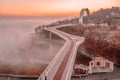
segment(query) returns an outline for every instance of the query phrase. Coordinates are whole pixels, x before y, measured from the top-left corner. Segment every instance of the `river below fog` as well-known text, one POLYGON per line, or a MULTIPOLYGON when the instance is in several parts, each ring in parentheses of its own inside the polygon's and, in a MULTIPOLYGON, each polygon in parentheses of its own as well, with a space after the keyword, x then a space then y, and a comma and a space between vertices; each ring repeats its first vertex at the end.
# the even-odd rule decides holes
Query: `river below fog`
MULTIPOLYGON (((40 25, 40 24, 44 24, 48 23, 48 19, 46 19, 46 22, 40 19, 41 20, 37 19, 0 19, 0 73, 6 74, 10 74, 25 75, 36 76, 40 75, 54 57, 59 50, 62 46, 64 43, 64 41, 60 40, 49 40, 49 38, 43 38, 35 34, 34 28, 40 25)), ((49 23, 56 21, 54 20, 50 20, 49 23)))

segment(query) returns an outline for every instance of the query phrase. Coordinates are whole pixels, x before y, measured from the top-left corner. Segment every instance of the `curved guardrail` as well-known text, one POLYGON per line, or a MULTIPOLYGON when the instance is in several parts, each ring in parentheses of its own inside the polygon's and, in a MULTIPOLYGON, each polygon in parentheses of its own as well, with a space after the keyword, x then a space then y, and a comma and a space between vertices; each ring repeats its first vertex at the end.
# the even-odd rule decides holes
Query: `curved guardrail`
POLYGON ((68 46, 71 44, 69 40, 70 39, 68 39, 62 35, 53 30, 46 28, 44 29, 53 33, 56 34, 57 34, 57 35, 67 41, 65 43, 62 47, 63 48, 61 48, 53 59, 44 71, 40 76, 38 79, 39 80, 45 80, 45 78, 49 78, 47 79, 52 80, 54 76, 54 75, 58 68, 63 59, 62 58, 66 55, 64 53, 68 52, 67 51, 68 46), (62 54, 61 55, 61 53, 62 53, 62 54), (48 75, 48 73, 49 73, 49 74, 48 75))
POLYGON ((56 28, 65 27, 63 26, 57 26, 55 27, 48 27, 50 28, 46 27, 43 29, 51 32, 57 35, 67 41, 65 43, 62 47, 63 48, 61 48, 53 59, 44 71, 40 76, 38 79, 39 80, 45 80, 50 79, 48 80, 53 80, 54 77, 58 69, 64 58, 67 53, 67 52, 69 49, 71 44, 72 44, 71 42, 72 39, 73 44, 74 42, 74 45, 71 52, 70 57, 69 57, 67 65, 66 64, 67 70, 65 67, 65 70, 63 74, 62 78, 65 78, 60 80, 66 80, 70 79, 71 73, 72 75, 72 70, 75 59, 78 46, 78 45, 84 41, 85 40, 81 37, 76 36, 68 34, 69 33, 62 32, 58 30, 56 30, 56 28), (70 39, 68 38, 71 37, 71 39, 70 41, 70 39), (70 36, 69 37, 66 37, 66 36, 70 36), (63 35, 67 35, 65 36, 63 35), (80 40, 82 41, 79 41, 80 40))

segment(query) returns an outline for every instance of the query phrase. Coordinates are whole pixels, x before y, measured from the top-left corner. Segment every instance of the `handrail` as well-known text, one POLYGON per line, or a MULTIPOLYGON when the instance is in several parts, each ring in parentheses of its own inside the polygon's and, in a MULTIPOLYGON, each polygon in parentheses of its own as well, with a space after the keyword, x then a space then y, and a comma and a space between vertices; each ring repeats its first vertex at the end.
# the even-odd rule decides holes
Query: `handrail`
MULTIPOLYGON (((64 78, 66 79, 64 80, 68 80, 70 75, 71 75, 71 71, 72 73, 71 68, 73 67, 72 63, 73 65, 75 58, 74 60, 75 56, 76 56, 75 53, 77 51, 78 45, 84 41, 84 38, 76 36, 71 35, 67 33, 59 31, 60 30, 56 30, 56 28, 62 27, 64 26, 57 26, 55 27, 44 27, 44 30, 46 30, 52 33, 57 35, 65 40, 65 43, 62 47, 58 52, 56 55, 44 71, 40 76, 38 79, 39 80, 46 80, 46 78, 50 80, 53 80, 54 76, 56 73, 56 72, 64 58, 66 54, 69 49, 70 45, 72 44, 70 39, 69 38, 64 36, 64 35, 69 36, 73 36, 71 38, 73 41, 74 45, 72 51, 70 55, 70 57, 68 61, 68 63, 71 63, 68 65, 67 63, 67 67, 68 67, 67 71, 68 70, 67 73, 66 77, 61 77, 64 78), (81 40, 83 41, 78 41, 81 40), (70 66, 69 68, 68 66, 69 66, 70 66), (74 58, 73 57, 74 55, 74 58), (71 59, 73 60, 70 60, 71 59)), ((66 68, 65 71, 66 72, 66 68)), ((65 76, 64 74, 63 76, 65 76)))
POLYGON ((0 74, 0 76, 12 77, 23 78, 38 78, 40 76, 33 76, 25 75, 21 75, 9 74, 0 74))
POLYGON ((45 28, 45 30, 49 31, 55 34, 56 34, 65 40, 66 40, 65 44, 63 45, 61 49, 60 49, 56 55, 47 67, 38 79, 39 80, 44 80, 46 75, 48 77, 49 77, 48 74, 54 66, 61 54, 64 50, 65 50, 66 46, 67 48, 70 42, 68 41, 70 40, 60 34, 51 30, 52 29, 45 28))

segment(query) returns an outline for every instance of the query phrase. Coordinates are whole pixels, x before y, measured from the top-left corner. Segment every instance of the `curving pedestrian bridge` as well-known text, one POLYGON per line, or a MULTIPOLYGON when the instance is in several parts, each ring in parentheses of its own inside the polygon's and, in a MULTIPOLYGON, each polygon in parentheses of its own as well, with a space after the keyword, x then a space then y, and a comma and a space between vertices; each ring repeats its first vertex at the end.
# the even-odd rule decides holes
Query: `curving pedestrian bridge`
POLYGON ((53 27, 44 27, 44 31, 45 30, 57 35, 58 36, 62 38, 66 41, 64 45, 62 47, 58 52, 56 55, 44 71, 39 77, 38 80, 70 80, 71 78, 72 73, 73 69, 73 67, 75 59, 77 52, 78 47, 82 42, 83 44, 84 38, 82 37, 80 37, 72 35, 69 34, 58 30, 55 28, 64 27, 62 26, 57 26, 53 27))

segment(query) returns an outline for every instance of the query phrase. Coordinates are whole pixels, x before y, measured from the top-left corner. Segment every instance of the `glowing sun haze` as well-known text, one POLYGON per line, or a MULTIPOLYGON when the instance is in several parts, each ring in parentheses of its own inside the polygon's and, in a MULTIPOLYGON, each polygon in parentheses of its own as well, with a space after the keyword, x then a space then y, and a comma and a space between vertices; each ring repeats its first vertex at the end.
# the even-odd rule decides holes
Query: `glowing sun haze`
POLYGON ((88 8, 92 11, 96 10, 100 8, 109 8, 113 6, 117 6, 120 7, 120 0, 0 0, 0 15, 3 16, 7 15, 16 16, 52 16, 56 15, 54 16, 60 15, 58 16, 62 15, 60 16, 67 15, 75 15, 79 14, 80 10, 83 8, 88 8))

